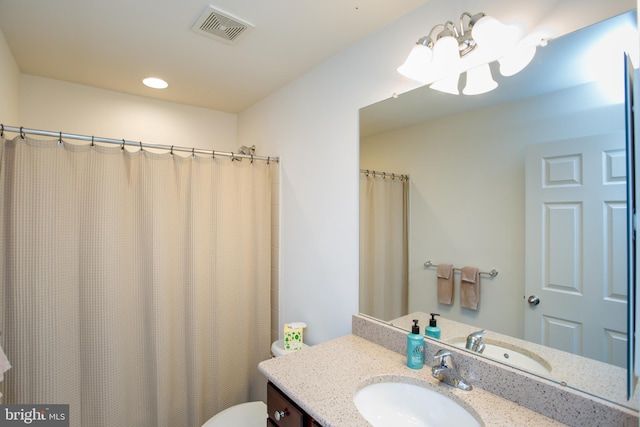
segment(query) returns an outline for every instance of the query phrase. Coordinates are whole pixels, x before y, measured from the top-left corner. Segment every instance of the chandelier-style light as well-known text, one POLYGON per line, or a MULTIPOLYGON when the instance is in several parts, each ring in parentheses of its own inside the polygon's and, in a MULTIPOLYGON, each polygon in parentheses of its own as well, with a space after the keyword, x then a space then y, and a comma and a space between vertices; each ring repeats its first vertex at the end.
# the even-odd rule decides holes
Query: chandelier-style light
POLYGON ((428 85, 433 89, 453 94, 459 94, 458 84, 460 75, 466 72, 466 83, 462 93, 469 95, 481 94, 495 89, 498 85, 493 78, 488 64, 498 59, 501 75, 511 76, 525 68, 534 57, 537 45, 529 41, 518 43, 521 36, 517 27, 504 25, 495 19, 482 13, 472 14, 465 12, 459 17, 459 28, 451 21, 434 26, 428 35, 420 38, 404 63, 398 69, 399 74, 428 85))

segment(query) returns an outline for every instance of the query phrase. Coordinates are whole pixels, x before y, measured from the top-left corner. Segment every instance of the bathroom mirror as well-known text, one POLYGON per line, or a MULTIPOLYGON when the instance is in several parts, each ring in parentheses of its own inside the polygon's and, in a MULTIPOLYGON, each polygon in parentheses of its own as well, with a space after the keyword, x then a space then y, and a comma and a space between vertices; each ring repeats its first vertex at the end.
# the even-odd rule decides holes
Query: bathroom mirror
MULTIPOLYGON (((574 147, 599 147, 597 162, 604 168, 606 187, 626 190, 625 153, 624 50, 638 53, 636 10, 555 39, 539 49, 530 65, 514 77, 500 77, 495 63, 490 65, 499 87, 493 91, 479 96, 448 95, 422 87, 364 108, 360 112, 360 168, 409 175, 408 244, 408 291, 407 312, 439 313, 442 318, 595 359, 622 368, 626 368, 626 249, 625 196, 604 200, 594 209, 585 201, 573 203, 568 198, 545 204, 547 211, 535 212, 541 201, 532 202, 530 196, 538 191, 530 184, 543 178, 532 171, 542 164, 547 168, 545 179, 561 179, 563 188, 572 188, 571 180, 587 178, 578 167, 588 154, 568 158, 574 147), (480 305, 477 311, 460 308, 460 271, 454 273, 454 301, 452 305, 437 304, 436 266, 447 262, 457 267, 474 266, 487 273, 495 268, 497 277, 482 273, 480 305), (607 307, 605 312, 591 300, 584 306, 573 296, 586 294, 584 277, 599 277, 607 307), (532 290, 532 284, 541 283, 544 273, 560 279, 555 289, 532 290), (589 213, 599 211, 605 228, 602 234, 586 223, 589 213), (588 324, 571 321, 572 312, 592 313, 588 324), (541 315, 547 307, 556 306, 559 316, 541 315), (544 322, 548 336, 540 336, 540 322, 544 322), (529 297, 538 297, 540 304, 528 303, 529 297), (586 227, 586 234, 576 233, 577 227, 586 227), (598 249, 587 255, 583 249, 598 249), (593 240, 596 234, 604 236, 601 240, 593 240), (576 284, 576 288, 565 286, 566 282, 576 284)), ((579 388, 568 377, 554 378, 552 374, 547 378, 579 388)), ((621 403, 599 390, 584 390, 589 393, 621 403)))

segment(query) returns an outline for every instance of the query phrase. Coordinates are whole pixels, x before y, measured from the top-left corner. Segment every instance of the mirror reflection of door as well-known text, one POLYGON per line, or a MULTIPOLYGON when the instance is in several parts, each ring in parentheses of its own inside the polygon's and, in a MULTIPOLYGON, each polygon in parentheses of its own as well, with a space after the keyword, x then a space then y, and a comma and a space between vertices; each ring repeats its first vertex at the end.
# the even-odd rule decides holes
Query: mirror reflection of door
POLYGON ((526 152, 526 256, 525 295, 539 297, 539 304, 525 302, 525 339, 534 342, 622 367, 626 367, 626 307, 627 303, 626 234, 626 159, 624 131, 538 144, 528 146, 526 152))

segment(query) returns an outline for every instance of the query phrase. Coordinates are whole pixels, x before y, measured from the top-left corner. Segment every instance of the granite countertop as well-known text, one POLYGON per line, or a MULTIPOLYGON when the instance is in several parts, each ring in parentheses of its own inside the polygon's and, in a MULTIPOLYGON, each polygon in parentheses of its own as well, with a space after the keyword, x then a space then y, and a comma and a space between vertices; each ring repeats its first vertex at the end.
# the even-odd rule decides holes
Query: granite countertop
POLYGON ((462 391, 441 383, 434 378, 428 365, 419 371, 406 367, 406 357, 355 335, 349 335, 285 356, 261 362, 258 367, 264 375, 324 427, 354 427, 370 425, 358 411, 352 399, 359 389, 373 383, 392 380, 412 383, 435 389, 462 405, 486 426, 559 426, 563 424, 476 387, 471 391, 462 391))

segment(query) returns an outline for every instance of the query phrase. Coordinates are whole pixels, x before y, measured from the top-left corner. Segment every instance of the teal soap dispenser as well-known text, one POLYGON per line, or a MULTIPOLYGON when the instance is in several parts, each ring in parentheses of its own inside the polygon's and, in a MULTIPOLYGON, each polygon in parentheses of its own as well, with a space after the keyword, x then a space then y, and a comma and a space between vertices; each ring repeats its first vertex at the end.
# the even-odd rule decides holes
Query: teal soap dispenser
POLYGON ((433 313, 431 313, 431 318, 429 322, 429 326, 425 328, 425 332, 427 336, 438 339, 440 339, 441 335, 441 331, 440 327, 437 326, 437 322, 436 321, 435 316, 439 316, 439 314, 433 313))
POLYGON ((420 334, 418 323, 418 319, 413 319, 414 324, 412 327, 411 333, 407 335, 408 342, 407 343, 407 367, 414 369, 422 369, 424 362, 424 336, 420 334))

